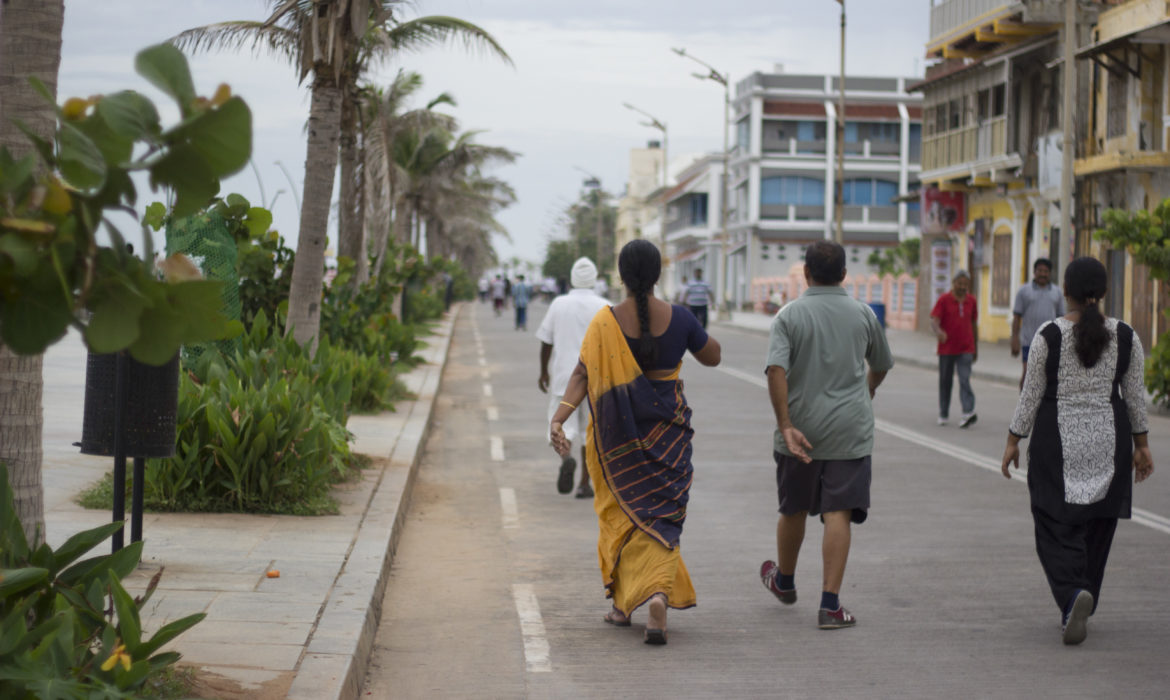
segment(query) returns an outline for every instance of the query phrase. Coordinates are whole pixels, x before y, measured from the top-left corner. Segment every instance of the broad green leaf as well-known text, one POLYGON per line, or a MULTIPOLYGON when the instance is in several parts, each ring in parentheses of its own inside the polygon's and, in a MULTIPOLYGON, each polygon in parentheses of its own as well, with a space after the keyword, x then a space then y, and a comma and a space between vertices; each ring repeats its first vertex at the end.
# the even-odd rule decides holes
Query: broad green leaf
POLYGON ((206 613, 197 613, 169 623, 158 630, 149 640, 142 643, 139 647, 138 653, 147 657, 181 634, 201 621, 206 617, 206 613))
POLYGON ((160 202, 155 201, 147 207, 142 221, 149 226, 155 231, 161 230, 166 221, 167 211, 166 206, 160 202))
POLYGON ((0 188, 6 192, 14 192, 28 185, 36 166, 36 159, 32 154, 15 161, 6 147, 0 151, 0 188))
POLYGON ((73 585, 80 583, 87 585, 92 581, 96 579, 104 580, 108 571, 114 571, 121 579, 131 573, 140 561, 143 542, 139 541, 125 547, 115 553, 81 561, 62 572, 58 577, 58 581, 65 585, 73 585))
POLYGON ((18 569, 0 569, 0 602, 9 596, 37 585, 47 580, 49 575, 48 569, 35 567, 27 567, 18 569))
POLYGON ((18 568, 26 559, 28 555, 28 543, 16 510, 14 500, 14 493, 11 487, 6 463, 0 460, 0 563, 11 568, 18 568))
POLYGON ((98 305, 93 311, 93 315, 85 331, 86 342, 93 352, 101 354, 119 351, 131 345, 140 336, 140 327, 139 323, 145 304, 143 297, 126 288, 117 287, 112 290, 113 294, 98 305))
POLYGON ((251 157, 251 111, 240 97, 232 97, 218 108, 209 110, 178 129, 176 135, 187 139, 189 143, 202 157, 215 175, 221 177, 233 174, 243 168, 251 157))
POLYGON ((88 137, 101 153, 108 166, 125 165, 130 161, 134 143, 133 138, 125 136, 113 130, 100 113, 96 112, 87 118, 78 122, 71 122, 74 126, 88 137))
POLYGON ((182 113, 186 115, 195 96, 195 92, 187 60, 181 52, 172 45, 163 43, 149 47, 139 52, 136 57, 135 66, 137 72, 158 88, 176 100, 182 113))
POLYGON ((121 638, 132 657, 139 656, 137 649, 141 639, 141 625, 137 607, 131 597, 122 585, 116 573, 110 571, 108 580, 113 601, 118 620, 117 624, 121 638))
POLYGON ((64 336, 72 317, 70 304, 72 300, 66 296, 52 267, 43 263, 37 270, 18 290, 17 294, 0 300, 0 340, 18 354, 38 354, 64 336))
POLYGON ((247 218, 245 218, 244 223, 248 230, 251 237, 255 239, 259 238, 268 231, 272 224, 273 218, 272 214, 269 210, 259 207, 253 207, 248 210, 247 218))
POLYGON ((135 688, 152 672, 152 666, 148 660, 135 660, 132 665, 129 671, 124 671, 120 665, 115 668, 115 677, 117 686, 121 689, 128 690, 135 688))
POLYGON ((59 156, 58 160, 61 173, 65 180, 79 190, 95 191, 100 190, 106 181, 107 169, 107 162, 102 152, 86 134, 69 122, 62 122, 58 134, 59 156))
POLYGON ((180 218, 193 214, 202 209, 219 191, 219 181, 201 154, 189 145, 179 144, 172 147, 164 157, 152 165, 150 169, 152 187, 162 184, 169 186, 174 190, 176 198, 172 213, 173 217, 180 218))
POLYGON ((123 525, 119 522, 111 522, 95 528, 74 534, 54 552, 53 570, 59 572, 70 565, 83 555, 103 542, 123 525))
POLYGON ((224 203, 231 211, 231 213, 237 215, 249 212, 250 202, 244 197, 236 193, 231 193, 225 198, 224 203))
POLYGON ((154 104, 144 96, 134 91, 128 90, 104 96, 97 104, 94 110, 105 122, 114 133, 131 140, 154 139, 160 132, 160 119, 154 104))
POLYGON ((17 234, 1 234, 0 239, 0 258, 6 257, 12 262, 14 274, 18 277, 25 277, 31 274, 36 268, 38 261, 38 254, 36 248, 33 244, 17 234))

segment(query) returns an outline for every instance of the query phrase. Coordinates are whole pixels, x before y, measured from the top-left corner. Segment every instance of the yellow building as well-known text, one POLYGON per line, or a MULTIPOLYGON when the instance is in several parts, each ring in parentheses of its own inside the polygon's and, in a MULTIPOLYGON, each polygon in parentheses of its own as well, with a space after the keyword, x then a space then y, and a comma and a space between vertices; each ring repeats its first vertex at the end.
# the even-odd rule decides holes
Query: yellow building
MULTIPOLYGON (((1031 279, 1031 266, 1038 257, 1052 259, 1059 274, 1060 178, 1062 167, 1060 106, 1063 4, 1042 1, 1006 2, 994 0, 942 0, 931 7, 931 34, 926 56, 940 60, 927 70, 926 79, 917 87, 924 95, 922 186, 965 193, 965 219, 962 228, 949 234, 954 268, 968 269, 972 274, 981 311, 980 337, 988 342, 1006 339, 1010 334, 1012 304, 1017 290, 1031 279)), ((1082 20, 1095 16, 1095 9, 1081 10, 1082 20)), ((923 237, 936 234, 927 225, 923 237)))
MULTIPOLYGON (((1074 166, 1085 233, 1098 228, 1105 209, 1150 210, 1170 195, 1170 91, 1170 3, 1165 0, 1132 0, 1101 12, 1092 31, 1092 41, 1076 53, 1089 68, 1089 128, 1074 166)), ((1107 313, 1124 319, 1134 326, 1147 350, 1156 336, 1167 330, 1167 320, 1160 312, 1167 308, 1167 291, 1142 266, 1136 265, 1124 251, 1107 250, 1086 235, 1078 240, 1078 251, 1098 256, 1109 268, 1111 288, 1106 298, 1107 313)))

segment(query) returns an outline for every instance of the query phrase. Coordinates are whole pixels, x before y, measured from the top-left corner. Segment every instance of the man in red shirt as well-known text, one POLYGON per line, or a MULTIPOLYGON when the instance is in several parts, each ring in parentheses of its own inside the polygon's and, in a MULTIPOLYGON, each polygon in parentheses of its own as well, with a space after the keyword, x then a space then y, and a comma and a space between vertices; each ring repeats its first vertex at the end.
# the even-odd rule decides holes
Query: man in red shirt
POLYGON ((966 271, 959 271, 953 279, 952 290, 940 296, 931 313, 931 327, 938 339, 939 373, 939 425, 947 425, 951 398, 953 377, 957 369, 959 382, 962 413, 959 424, 960 428, 966 428, 976 423, 977 417, 974 411, 975 397, 970 385, 971 366, 977 359, 977 306, 974 297, 969 294, 971 283, 970 277, 966 271))

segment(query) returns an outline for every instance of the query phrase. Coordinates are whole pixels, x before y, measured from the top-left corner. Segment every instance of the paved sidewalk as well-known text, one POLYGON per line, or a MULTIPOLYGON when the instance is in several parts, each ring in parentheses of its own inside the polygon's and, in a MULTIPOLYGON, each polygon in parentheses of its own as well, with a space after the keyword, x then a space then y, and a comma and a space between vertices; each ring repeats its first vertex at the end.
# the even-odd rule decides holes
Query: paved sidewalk
MULTIPOLYGON (((396 412, 352 417, 347 428, 357 436, 353 449, 376 458, 360 479, 337 486, 340 515, 311 517, 224 514, 146 514, 143 526, 145 546, 142 566, 125 581, 133 594, 141 591, 160 568, 164 570, 158 589, 144 611, 144 627, 149 633, 171 620, 202 611, 208 617, 169 646, 183 654, 183 663, 203 667, 213 685, 246 697, 315 700, 357 697, 361 690, 386 581, 451 340, 455 310, 438 324, 420 354, 426 361, 401 379, 418 399, 398 402, 396 412), (267 578, 269 570, 279 570, 278 578, 267 578)), ((109 521, 109 512, 85 510, 73 502, 78 493, 112 469, 112 459, 79 455, 73 443, 80 438, 87 350, 73 332, 45 355, 44 491, 48 541, 57 546, 74 533, 109 521)))

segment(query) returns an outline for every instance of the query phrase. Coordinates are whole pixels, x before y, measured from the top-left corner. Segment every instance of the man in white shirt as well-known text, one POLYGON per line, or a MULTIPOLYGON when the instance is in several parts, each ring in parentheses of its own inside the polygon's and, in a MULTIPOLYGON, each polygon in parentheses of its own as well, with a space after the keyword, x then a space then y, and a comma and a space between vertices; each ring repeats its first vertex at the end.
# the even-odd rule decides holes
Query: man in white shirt
MULTIPOLYGON (((541 342, 539 387, 542 392, 551 393, 546 424, 550 422, 561 401, 571 376, 579 361, 581 344, 590 323, 599 310, 608 305, 606 300, 593 292, 597 279, 596 266, 587 258, 583 257, 574 262, 571 274, 572 289, 568 293, 553 300, 535 335, 541 342), (550 357, 552 370, 550 379, 550 357)), ((581 476, 576 498, 591 498, 593 494, 585 461, 585 438, 590 415, 587 405, 581 405, 563 425, 564 434, 570 443, 581 443, 581 476)), ((568 494, 572 489, 576 462, 570 450, 562 462, 557 482, 558 493, 568 494)))

